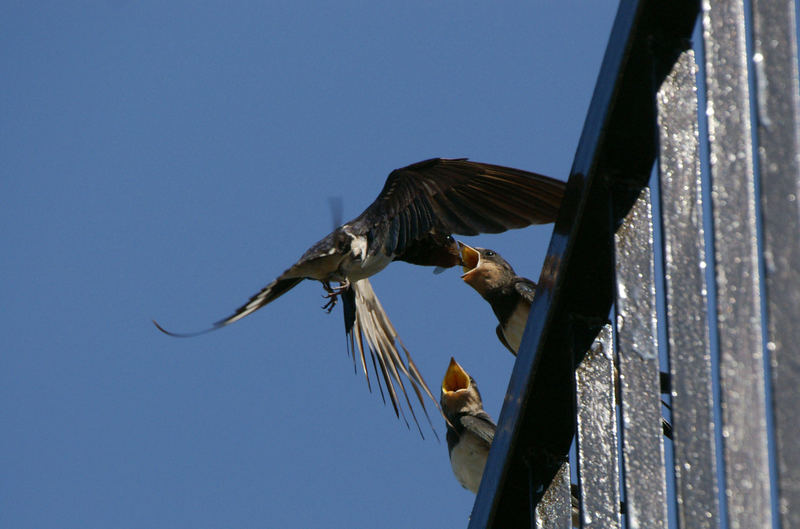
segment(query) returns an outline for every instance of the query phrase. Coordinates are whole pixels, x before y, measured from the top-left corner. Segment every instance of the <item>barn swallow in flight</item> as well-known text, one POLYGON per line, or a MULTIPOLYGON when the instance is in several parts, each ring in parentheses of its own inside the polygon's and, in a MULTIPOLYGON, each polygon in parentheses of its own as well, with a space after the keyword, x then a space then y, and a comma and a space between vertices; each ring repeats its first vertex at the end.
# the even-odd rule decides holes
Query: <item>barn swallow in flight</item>
MULTIPOLYGON (((473 235, 480 233, 497 233, 534 224, 554 222, 566 187, 564 182, 526 171, 460 159, 434 158, 392 171, 378 197, 361 215, 337 228, 305 252, 298 261, 229 316, 201 333, 181 334, 169 332, 156 323, 160 330, 174 336, 188 336, 219 329, 241 319, 283 295, 306 278, 321 281, 328 300, 324 307, 330 312, 339 296, 343 297, 346 333, 350 344, 360 346, 362 365, 365 371, 362 332, 369 348, 376 377, 379 363, 396 415, 398 406, 396 393, 388 375, 400 384, 400 389, 405 394, 399 375, 414 371, 412 361, 406 369, 397 351, 396 334, 366 279, 396 260, 417 264, 447 268, 461 264, 460 248, 450 234, 473 235), (354 341, 353 330, 359 331, 354 341)), ((418 385, 435 401, 421 377, 411 376, 409 380, 424 408, 418 385)))

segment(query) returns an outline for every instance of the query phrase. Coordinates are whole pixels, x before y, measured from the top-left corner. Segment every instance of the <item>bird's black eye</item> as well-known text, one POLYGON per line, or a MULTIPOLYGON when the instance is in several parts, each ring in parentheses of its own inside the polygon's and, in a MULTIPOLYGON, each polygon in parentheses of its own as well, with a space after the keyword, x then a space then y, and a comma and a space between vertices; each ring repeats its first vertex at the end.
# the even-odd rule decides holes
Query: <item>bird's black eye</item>
POLYGON ((495 255, 495 252, 491 250, 486 250, 485 254, 487 257, 491 257, 495 255))

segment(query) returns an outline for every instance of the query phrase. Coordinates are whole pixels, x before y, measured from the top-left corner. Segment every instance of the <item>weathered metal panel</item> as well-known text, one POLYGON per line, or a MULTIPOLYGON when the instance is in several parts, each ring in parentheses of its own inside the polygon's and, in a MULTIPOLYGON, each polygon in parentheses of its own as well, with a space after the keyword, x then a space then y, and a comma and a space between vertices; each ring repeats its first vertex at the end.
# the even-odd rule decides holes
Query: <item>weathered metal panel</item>
POLYGON ((623 458, 627 521, 630 528, 646 527, 656 529, 667 528, 666 484, 661 419, 661 409, 654 273, 653 236, 648 187, 644 188, 614 236, 617 276, 616 321, 621 397, 623 458))
POLYGON ((759 286, 757 232, 748 81, 748 63, 743 1, 719 0, 704 5, 704 35, 706 66, 707 108, 712 189, 712 209, 714 224, 715 260, 723 448, 725 465, 728 523, 731 528, 751 529, 771 526, 771 515, 762 340, 762 319, 759 286))
POLYGON ((798 81, 797 25, 794 1, 753 0, 754 67, 757 108, 759 168, 764 238, 767 327, 767 340, 771 363, 773 407, 780 519, 783 527, 800 527, 800 430, 795 407, 800 400, 800 357, 797 350, 800 339, 800 213, 798 202, 800 195, 800 87, 798 81))
MULTIPOLYGON (((669 70, 676 57, 672 47, 690 37, 700 4, 695 0, 656 2, 623 0, 620 6, 572 167, 565 197, 554 231, 525 332, 498 423, 498 427, 470 521, 471 528, 504 527, 523 527, 531 525, 529 503, 538 501, 560 467, 551 463, 567 453, 575 430, 573 361, 584 355, 610 311, 613 295, 613 282, 610 197, 609 182, 625 178, 627 186, 645 186, 656 156, 654 86, 669 70), (529 491, 525 460, 537 462, 534 491, 529 491), (656 41, 669 43, 655 60, 650 47, 656 41)), ((614 200, 623 215, 631 202, 614 200)))
POLYGON ((719 527, 719 512, 711 357, 709 338, 701 165, 699 152, 697 98, 695 77, 697 72, 693 50, 686 50, 660 89, 658 95, 660 151, 660 178, 663 246, 667 318, 667 330, 671 375, 674 460, 679 526, 701 529, 719 527))
POLYGON ((568 463, 564 462, 541 499, 536 505, 533 517, 535 521, 534 525, 535 529, 568 529, 572 528, 571 517, 570 468, 568 463))
POLYGON ((614 529, 620 527, 620 512, 619 469, 616 406, 614 395, 614 352, 611 326, 606 324, 576 370, 578 448, 577 452, 581 502, 581 519, 583 529, 614 529))
MULTIPOLYGON (((566 352, 571 352, 569 341, 561 335, 561 343, 545 345, 548 340, 545 331, 548 325, 566 325, 570 303, 562 302, 560 311, 558 298, 568 298, 566 277, 584 278, 588 275, 598 276, 593 293, 581 298, 603 306, 597 312, 609 313, 611 293, 611 266, 604 263, 604 258, 608 258, 608 240, 607 214, 601 211, 584 214, 587 204, 607 201, 608 193, 591 183, 594 179, 593 169, 600 154, 598 143, 606 130, 619 74, 633 40, 631 36, 642 2, 634 1, 620 4, 612 34, 579 145, 565 196, 550 244, 523 341, 512 374, 493 443, 470 520, 470 529, 485 529, 489 527, 523 527, 531 523, 530 516, 520 503, 529 500, 528 490, 519 493, 519 488, 527 489, 527 475, 519 476, 520 459, 528 454, 531 448, 525 431, 542 433, 554 438, 553 430, 531 423, 526 411, 542 404, 533 400, 534 385, 554 387, 552 377, 541 377, 543 357, 567 357, 566 352), (597 264, 603 265, 602 275, 597 265, 594 270, 585 270, 591 262, 586 260, 591 255, 596 256, 597 264), (573 248, 578 239, 584 250, 573 248), (591 246, 602 246, 597 251, 591 246), (571 264, 573 271, 567 270, 571 264)), ((569 407, 556 409, 552 399, 544 398, 545 407, 574 424, 569 407)), ((570 434, 564 440, 569 446, 570 434)), ((555 338, 558 333, 547 333, 555 338)))

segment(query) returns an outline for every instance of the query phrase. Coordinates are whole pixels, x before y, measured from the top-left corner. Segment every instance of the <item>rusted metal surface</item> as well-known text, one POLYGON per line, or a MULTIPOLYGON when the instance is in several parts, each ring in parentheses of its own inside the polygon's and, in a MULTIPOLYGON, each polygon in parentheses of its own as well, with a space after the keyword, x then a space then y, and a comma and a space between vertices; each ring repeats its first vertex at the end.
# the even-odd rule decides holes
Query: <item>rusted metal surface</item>
POLYGON ((767 347, 770 358, 772 382, 772 410, 774 422, 777 469, 779 516, 783 527, 800 527, 800 435, 795 407, 800 400, 800 356, 797 352, 800 336, 800 212, 798 204, 800 193, 800 87, 798 81, 797 23, 794 1, 752 0, 754 53, 753 70, 755 76, 759 170, 764 238, 767 327, 767 347))
POLYGON ((578 471, 581 499, 581 521, 583 529, 615 529, 620 527, 620 488, 616 407, 614 396, 615 377, 613 337, 610 324, 604 326, 590 350, 576 369, 577 428, 578 440, 578 471))
POLYGON ((669 354, 672 379, 672 412, 678 519, 680 526, 701 529, 719 527, 719 513, 711 355, 709 339, 701 164, 699 149, 696 81, 697 68, 692 50, 686 50, 658 92, 660 155, 660 179, 663 245, 669 354))
POLYGON ((740 1, 727 0, 706 3, 703 19, 706 66, 707 109, 712 189, 712 209, 714 224, 715 260, 723 448, 725 466, 728 527, 747 529, 771 526, 771 514, 762 339, 762 324, 753 161, 744 4, 740 1))

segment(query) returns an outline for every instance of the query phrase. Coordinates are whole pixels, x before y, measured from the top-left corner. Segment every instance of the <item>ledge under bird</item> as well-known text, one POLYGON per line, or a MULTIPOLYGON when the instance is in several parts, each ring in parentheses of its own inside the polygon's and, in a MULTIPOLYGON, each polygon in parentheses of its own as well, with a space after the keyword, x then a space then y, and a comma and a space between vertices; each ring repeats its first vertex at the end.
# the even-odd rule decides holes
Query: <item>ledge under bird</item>
POLYGON ((366 339, 378 383, 383 378, 397 417, 399 398, 392 379, 398 384, 410 408, 410 402, 399 373, 408 379, 424 411, 420 388, 435 402, 427 385, 416 370, 407 351, 408 367, 404 365, 397 348, 398 337, 367 280, 397 259, 414 264, 447 268, 462 264, 459 247, 451 234, 472 235, 483 233, 499 233, 509 229, 554 222, 565 190, 565 182, 527 171, 461 159, 434 158, 391 171, 378 197, 361 215, 337 228, 306 251, 299 260, 229 316, 213 324, 211 328, 195 333, 183 334, 171 332, 154 322, 161 331, 173 336, 191 336, 218 329, 237 321, 275 300, 305 279, 320 280, 329 300, 323 308, 331 311, 340 295, 343 301, 348 348, 355 358, 355 346, 359 348, 363 371, 369 382, 363 344, 366 339))

